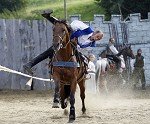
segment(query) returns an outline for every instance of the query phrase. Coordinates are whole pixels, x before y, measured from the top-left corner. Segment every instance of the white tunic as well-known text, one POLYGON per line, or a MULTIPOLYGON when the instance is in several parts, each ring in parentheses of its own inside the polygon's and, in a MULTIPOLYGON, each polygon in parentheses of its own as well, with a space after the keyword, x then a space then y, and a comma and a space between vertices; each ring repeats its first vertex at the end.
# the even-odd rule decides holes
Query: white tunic
POLYGON ((95 74, 95 64, 93 62, 89 61, 88 68, 88 70, 86 70, 90 73, 87 74, 87 78, 90 78, 86 80, 85 84, 86 88, 86 92, 92 94, 96 94, 96 87, 95 74))
MULTIPOLYGON (((89 27, 90 26, 88 26, 84 23, 83 22, 78 20, 74 20, 70 25, 73 30, 73 31, 77 31, 78 29, 83 30, 89 27)), ((91 33, 87 35, 83 35, 79 37, 78 36, 78 40, 79 44, 84 45, 88 44, 92 41, 88 39, 93 33, 91 33)))
POLYGON ((89 61, 88 66, 88 70, 87 71, 91 72, 95 72, 95 66, 93 62, 89 61))
MULTIPOLYGON (((121 68, 125 68, 125 62, 123 56, 124 55, 120 55, 119 57, 121 60, 121 68)), ((111 45, 110 48, 110 50, 114 53, 112 54, 116 54, 115 55, 119 53, 118 50, 113 46, 115 45, 111 45)))

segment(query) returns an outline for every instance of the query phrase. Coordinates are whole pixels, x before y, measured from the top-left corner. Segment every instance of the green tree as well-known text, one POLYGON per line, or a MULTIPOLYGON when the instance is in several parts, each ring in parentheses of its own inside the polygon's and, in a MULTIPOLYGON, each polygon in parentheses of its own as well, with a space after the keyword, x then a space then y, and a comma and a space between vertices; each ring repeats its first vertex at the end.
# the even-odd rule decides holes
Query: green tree
POLYGON ((123 19, 125 19, 129 14, 136 13, 141 13, 141 17, 143 18, 147 18, 148 12, 150 12, 150 0, 143 0, 145 1, 141 0, 95 0, 97 4, 104 8, 105 9, 105 13, 108 20, 109 18, 110 20, 111 14, 121 14, 123 19))
POLYGON ((123 4, 121 6, 122 10, 122 14, 123 12, 125 16, 126 16, 132 13, 141 13, 141 18, 144 19, 148 17, 148 12, 150 12, 150 0, 143 0, 145 1, 141 0, 124 0, 123 4))
POLYGON ((26 7, 27 3, 27 0, 1 0, 0 3, 0 13, 5 11, 6 10, 13 11, 18 10, 22 8, 26 7))

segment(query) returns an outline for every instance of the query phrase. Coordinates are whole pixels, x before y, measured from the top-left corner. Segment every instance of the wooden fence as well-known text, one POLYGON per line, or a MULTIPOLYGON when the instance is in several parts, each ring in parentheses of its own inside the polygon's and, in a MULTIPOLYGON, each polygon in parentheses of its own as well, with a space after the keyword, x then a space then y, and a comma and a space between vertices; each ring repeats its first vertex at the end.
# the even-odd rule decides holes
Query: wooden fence
MULTIPOLYGON (((25 73, 22 66, 37 55, 44 51, 48 48, 50 47, 52 38, 52 25, 50 22, 43 20, 32 20, 34 21, 28 20, 10 20, 0 19, 0 65, 4 66, 17 71, 25 73)), ((29 78, 10 73, 6 72, 0 71, 0 89, 24 89, 26 83, 29 79, 29 78)), ((33 68, 34 72, 34 76, 45 78, 49 78, 48 69, 48 68, 47 64, 49 60, 48 59, 43 61, 37 65, 33 68)), ((44 90, 48 89, 53 88, 53 86, 51 82, 47 82, 35 80, 33 80, 33 88, 36 89, 44 90)))

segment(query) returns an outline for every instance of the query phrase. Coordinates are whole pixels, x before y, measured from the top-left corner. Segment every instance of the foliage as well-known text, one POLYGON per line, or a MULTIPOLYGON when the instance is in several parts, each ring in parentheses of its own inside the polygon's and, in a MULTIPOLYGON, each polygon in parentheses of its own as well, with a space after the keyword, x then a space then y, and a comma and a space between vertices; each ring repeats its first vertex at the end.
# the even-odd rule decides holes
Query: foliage
POLYGON ((147 18, 148 16, 148 12, 150 12, 150 0, 128 0, 126 3, 125 0, 124 1, 124 2, 122 6, 122 12, 126 14, 127 15, 131 13, 141 13, 141 18, 147 18))
POLYGON ((150 12, 150 0, 143 0, 145 1, 139 0, 95 0, 97 4, 105 9, 105 14, 108 16, 106 17, 110 19, 112 13, 113 14, 118 14, 122 15, 123 19, 125 19, 129 14, 134 13, 141 13, 141 17, 143 18, 147 18, 147 13, 150 12))
MULTIPOLYGON (((9 11, 8 10, 3 12, 4 13, 0 14, 0 18, 7 18, 24 19, 43 19, 42 15, 41 17, 41 12, 44 10, 49 9, 53 9, 54 11, 53 16, 57 17, 58 18, 64 18, 64 0, 28 0, 28 7, 27 5, 26 9, 21 10, 9 11)), ((67 12, 67 19, 69 19, 69 15, 79 14, 81 15, 81 19, 85 21, 86 20, 93 20, 94 14, 103 14, 104 12, 102 8, 96 4, 95 4, 94 0, 66 0, 67 12)))
POLYGON ((0 13, 1 13, 7 10, 12 11, 18 10, 26 7, 27 3, 27 0, 1 0, 0 3, 0 13))

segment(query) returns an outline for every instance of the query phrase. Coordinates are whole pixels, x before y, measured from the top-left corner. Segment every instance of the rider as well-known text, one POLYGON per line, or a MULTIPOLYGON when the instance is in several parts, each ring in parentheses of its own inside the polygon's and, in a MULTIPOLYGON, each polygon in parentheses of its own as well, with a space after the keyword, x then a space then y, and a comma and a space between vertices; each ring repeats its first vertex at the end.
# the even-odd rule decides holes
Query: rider
POLYGON ((109 39, 109 42, 107 48, 107 55, 106 55, 108 59, 112 60, 113 61, 117 64, 117 70, 119 70, 119 72, 122 72, 122 69, 120 68, 125 68, 125 64, 124 59, 122 55, 118 56, 118 52, 119 53, 115 46, 114 47, 115 41, 113 37, 109 39))
MULTIPOLYGON (((95 47, 95 41, 98 41, 102 39, 103 37, 103 33, 101 31, 97 31, 95 32, 88 26, 82 22, 80 21, 74 20, 76 21, 73 21, 70 25, 72 29, 74 32, 71 37, 72 39, 76 38, 78 41, 78 45, 82 48, 91 47, 89 46, 94 47, 95 47)), ((36 57, 31 60, 23 66, 25 70, 27 70, 30 74, 34 74, 33 73, 31 69, 34 66, 40 62, 48 58, 49 57, 51 59, 53 57, 54 51, 52 47, 51 45, 51 47, 36 57)), ((59 20, 54 17, 50 15, 54 12, 51 10, 48 11, 44 11, 42 14, 42 16, 48 20, 53 24, 54 24, 57 20, 59 20)), ((82 56, 82 59, 84 59, 86 58, 82 56)))

